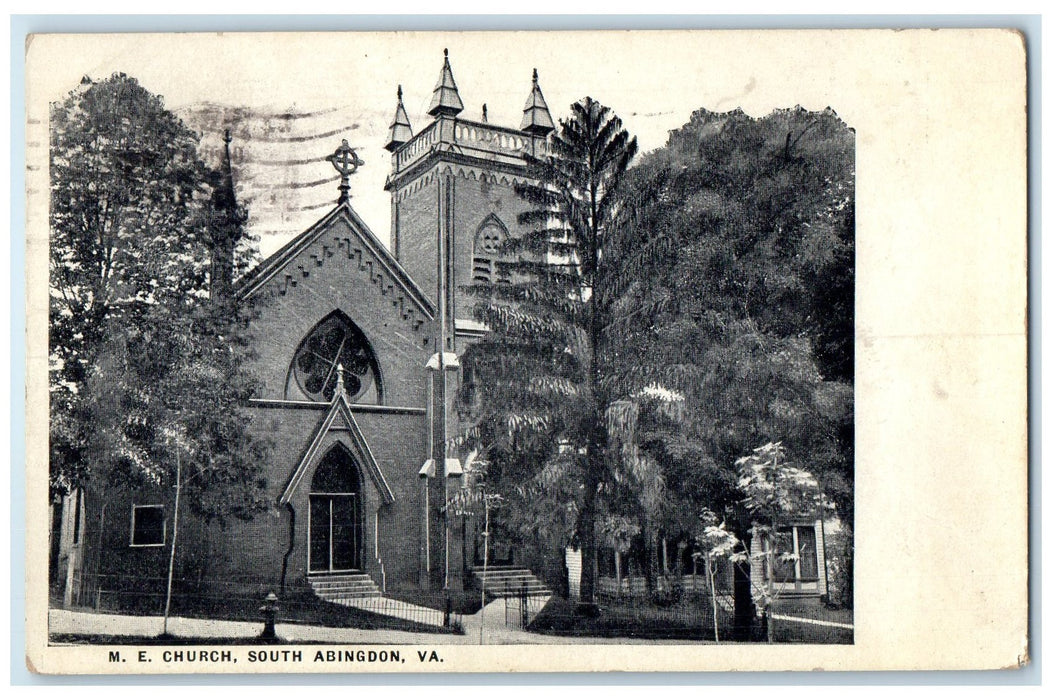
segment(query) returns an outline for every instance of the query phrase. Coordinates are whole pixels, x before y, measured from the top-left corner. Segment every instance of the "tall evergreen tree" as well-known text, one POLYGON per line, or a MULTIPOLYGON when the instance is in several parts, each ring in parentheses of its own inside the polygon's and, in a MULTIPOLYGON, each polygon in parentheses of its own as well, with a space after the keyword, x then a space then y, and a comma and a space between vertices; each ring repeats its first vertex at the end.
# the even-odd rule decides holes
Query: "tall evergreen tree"
POLYGON ((534 207, 519 218, 530 232, 506 242, 500 251, 506 262, 497 263, 505 282, 475 285, 470 289, 481 298, 474 314, 491 332, 467 351, 465 359, 480 393, 468 402, 474 424, 469 437, 486 450, 492 480, 518 486, 518 500, 508 505, 507 514, 529 527, 542 527, 554 536, 570 534, 580 545, 584 562, 580 592, 584 601, 594 602, 598 500, 604 484, 612 485, 606 414, 612 400, 605 387, 604 364, 609 348, 607 333, 613 298, 603 287, 611 261, 607 246, 608 229, 617 206, 619 185, 637 148, 635 139, 624 130, 620 119, 608 108, 587 97, 573 105, 571 114, 551 136, 547 157, 533 161, 535 184, 520 185, 517 192, 534 207))

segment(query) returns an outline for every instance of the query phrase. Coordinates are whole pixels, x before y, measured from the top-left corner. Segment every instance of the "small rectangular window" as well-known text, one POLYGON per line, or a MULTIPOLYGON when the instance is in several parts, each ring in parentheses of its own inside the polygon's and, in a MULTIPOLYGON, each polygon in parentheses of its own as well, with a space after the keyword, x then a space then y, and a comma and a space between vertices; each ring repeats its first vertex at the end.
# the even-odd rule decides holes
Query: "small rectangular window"
POLYGON ((131 533, 131 547, 144 547, 161 546, 165 545, 166 525, 164 505, 147 505, 141 506, 135 505, 132 510, 131 533))
POLYGON ((799 557, 799 579, 804 580, 815 580, 819 579, 817 555, 817 540, 814 526, 802 526, 797 528, 797 553, 799 557))

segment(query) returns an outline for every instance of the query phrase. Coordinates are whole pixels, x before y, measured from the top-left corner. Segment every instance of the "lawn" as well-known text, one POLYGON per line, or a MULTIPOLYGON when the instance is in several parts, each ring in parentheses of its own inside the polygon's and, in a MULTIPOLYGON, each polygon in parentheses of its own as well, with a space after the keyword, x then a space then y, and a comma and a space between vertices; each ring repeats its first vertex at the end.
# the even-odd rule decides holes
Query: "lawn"
MULTIPOLYGON (((659 606, 640 600, 627 600, 600 604, 597 616, 582 615, 578 612, 576 604, 559 597, 553 597, 528 626, 529 631, 544 634, 563 636, 630 637, 642 639, 681 639, 714 640, 714 636, 711 604, 704 598, 687 598, 673 605, 659 606)), ((720 610, 720 629, 730 629, 730 616, 720 610)))
MULTIPOLYGON (((777 619, 774 622, 775 640, 780 643, 853 644, 853 629, 777 619)), ((829 608, 818 600, 813 598, 793 599, 778 599, 774 606, 775 614, 784 615, 823 622, 846 624, 853 624, 853 610, 829 608)))
MULTIPOLYGON (((687 596, 674 605, 660 606, 648 603, 644 600, 626 600, 600 603, 598 616, 587 616, 580 613, 574 603, 554 596, 527 627, 528 631, 557 636, 626 637, 642 639, 672 639, 715 640, 711 608, 708 598, 687 596)), ((849 644, 853 642, 853 630, 795 621, 774 620, 776 641, 780 643, 849 644)), ((784 599, 776 602, 775 613, 811 620, 852 624, 852 611, 828 608, 817 599, 784 599)), ((733 615, 720 608, 719 617, 721 641, 729 640, 733 615)))
MULTIPOLYGON (((451 608, 451 612, 463 615, 471 615, 477 613, 482 606, 482 593, 476 590, 454 591, 428 591, 408 589, 388 591, 383 595, 389 598, 445 612, 448 597, 451 608)), ((489 603, 494 599, 487 595, 486 602, 489 603)))
MULTIPOLYGON (((308 589, 288 591, 280 601, 277 622, 340 628, 379 629, 429 633, 460 633, 437 624, 426 624, 375 613, 369 611, 328 602, 318 598, 308 589)), ((230 595, 218 596, 181 595, 173 596, 171 615, 190 618, 259 622, 262 627, 261 597, 230 595)), ((159 615, 163 609, 163 600, 159 599, 147 609, 141 607, 110 607, 95 612, 159 615)))

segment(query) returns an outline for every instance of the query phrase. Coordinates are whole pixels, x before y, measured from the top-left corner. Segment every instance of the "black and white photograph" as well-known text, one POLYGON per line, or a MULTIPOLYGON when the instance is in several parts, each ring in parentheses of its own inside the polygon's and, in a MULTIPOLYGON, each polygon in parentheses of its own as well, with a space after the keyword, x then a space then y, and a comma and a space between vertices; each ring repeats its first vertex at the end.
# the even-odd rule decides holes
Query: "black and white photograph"
MULTIPOLYGON (((554 658, 561 669, 664 666, 645 647, 674 648, 688 667, 812 668, 819 657, 867 666, 855 603, 879 629, 882 615, 909 613, 893 601, 927 585, 927 612, 952 583, 915 580, 940 563, 915 550, 918 491, 903 497, 911 521, 898 520, 884 494, 928 488, 898 477, 932 453, 902 449, 896 411, 859 393, 905 391, 880 346, 893 315, 891 297, 924 298, 912 275, 936 253, 886 253, 893 234, 855 235, 867 202, 855 187, 859 149, 882 139, 857 73, 849 82, 829 54, 860 61, 867 41, 908 57, 921 45, 888 33, 758 32, 333 33, 312 34, 36 35, 27 43, 29 248, 30 346, 40 340, 38 398, 26 510, 39 526, 27 565, 39 617, 40 669, 49 672, 135 673, 540 670, 554 658), (871 263, 902 285, 861 292, 865 241, 871 263)), ((1022 607, 998 624, 1025 628, 1025 426, 1022 444, 1002 454, 1022 486, 1003 495, 1022 511, 1006 519, 1000 574, 981 595, 1022 607)), ((963 33, 932 53, 944 57, 978 44, 1012 58, 1011 41, 963 33)), ((1002 222, 1025 268, 1025 235, 1012 204, 1002 222)), ((1003 186, 1025 185, 1015 150, 1007 149, 1003 186)), ((1014 323, 1015 287, 1006 277, 1001 321, 1014 323)), ((1024 650, 1026 642, 998 632, 1008 648, 1024 650)), ((956 374, 933 390, 955 391, 956 374)))

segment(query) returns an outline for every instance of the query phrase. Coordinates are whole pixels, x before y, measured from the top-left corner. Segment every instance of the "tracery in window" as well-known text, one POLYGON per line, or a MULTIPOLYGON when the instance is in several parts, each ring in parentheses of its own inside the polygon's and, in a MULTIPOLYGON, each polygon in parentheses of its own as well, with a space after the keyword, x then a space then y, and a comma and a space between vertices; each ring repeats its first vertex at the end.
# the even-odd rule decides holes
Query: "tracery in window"
POLYGON ((378 364, 370 344, 362 331, 343 313, 336 311, 329 315, 309 332, 297 350, 292 363, 289 385, 286 392, 288 398, 293 398, 288 390, 295 386, 308 400, 329 402, 333 399, 338 378, 338 366, 342 365, 345 391, 350 401, 362 403, 382 403, 382 388, 378 364))
POLYGON ((500 257, 500 249, 506 239, 507 231, 502 222, 494 215, 490 215, 483 222, 477 231, 474 243, 472 273, 472 281, 486 283, 494 281, 507 282, 507 276, 497 268, 497 261, 500 257))

